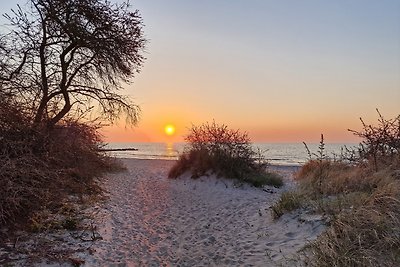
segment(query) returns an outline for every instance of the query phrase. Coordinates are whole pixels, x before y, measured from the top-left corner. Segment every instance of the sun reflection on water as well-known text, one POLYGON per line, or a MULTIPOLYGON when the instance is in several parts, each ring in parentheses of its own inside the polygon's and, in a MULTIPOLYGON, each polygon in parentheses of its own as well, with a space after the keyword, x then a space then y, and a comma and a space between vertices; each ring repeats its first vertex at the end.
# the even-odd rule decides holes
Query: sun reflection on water
POLYGON ((169 157, 175 157, 177 154, 177 150, 175 148, 174 143, 170 142, 165 143, 166 145, 166 156, 169 157))

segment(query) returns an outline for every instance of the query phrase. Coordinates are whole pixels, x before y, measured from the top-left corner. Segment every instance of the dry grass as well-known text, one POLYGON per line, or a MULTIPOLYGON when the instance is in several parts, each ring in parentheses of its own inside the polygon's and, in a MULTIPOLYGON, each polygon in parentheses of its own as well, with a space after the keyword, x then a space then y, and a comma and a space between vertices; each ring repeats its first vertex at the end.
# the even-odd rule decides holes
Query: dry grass
POLYGON ((66 121, 52 129, 33 127, 29 117, 13 105, 3 102, 0 107, 0 225, 18 222, 28 222, 30 217, 40 209, 57 209, 62 203, 62 199, 69 194, 92 194, 100 192, 100 188, 96 184, 93 178, 112 168, 113 162, 99 152, 100 138, 95 127, 71 121, 66 121))
POLYGON ((312 160, 308 162, 300 169, 295 178, 300 182, 303 190, 307 191, 311 194, 316 193, 324 195, 333 195, 343 193, 355 192, 360 190, 360 187, 366 187, 362 189, 365 190, 371 187, 368 180, 365 179, 366 173, 370 172, 366 169, 359 166, 353 166, 337 161, 325 160, 320 162, 316 160, 312 160))
POLYGON ((358 157, 354 157, 355 151, 351 151, 351 161, 346 156, 339 161, 330 160, 325 156, 323 140, 321 140, 320 151, 316 159, 311 160, 302 167, 296 177, 300 185, 297 192, 286 193, 273 207, 273 215, 277 217, 302 205, 319 213, 323 213, 329 221, 327 230, 306 248, 309 257, 305 263, 309 266, 400 266, 400 116, 392 120, 387 120, 379 113, 379 126, 369 126, 363 122, 363 130, 359 132, 352 131, 364 139, 360 145, 358 157), (295 198, 299 195, 305 198, 295 198))
POLYGON ((326 232, 319 237, 309 248, 313 256, 313 260, 309 262, 309 266, 400 266, 400 181, 395 181, 376 190, 360 205, 350 208, 339 213, 326 232))
POLYGON ((399 162, 396 158, 386 167, 376 172, 365 166, 351 166, 343 163, 330 161, 310 161, 296 174, 301 187, 296 191, 284 193, 276 204, 272 206, 272 214, 275 219, 286 213, 303 207, 314 212, 324 214, 329 222, 327 230, 306 248, 308 255, 305 265, 310 266, 341 266, 400 266, 400 173, 399 162), (321 186, 319 184, 321 174, 323 178, 321 186))
POLYGON ((400 266, 400 175, 399 160, 395 156, 385 168, 381 167, 379 171, 374 171, 374 164, 361 164, 357 166, 352 166, 339 162, 328 161, 324 162, 311 161, 299 172, 297 178, 301 185, 299 194, 303 194, 308 197, 308 206, 313 208, 316 212, 321 212, 330 218, 330 224, 328 230, 319 237, 315 242, 311 243, 308 249, 312 258, 306 263, 310 266, 400 266), (319 175, 323 176, 321 188, 314 184, 320 179, 319 175))
POLYGON ((337 161, 326 160, 322 162, 313 160, 306 163, 294 177, 301 183, 302 190, 307 191, 311 194, 314 193, 319 193, 325 196, 328 195, 332 195, 345 194, 353 192, 373 192, 375 189, 393 181, 393 175, 396 175, 398 167, 398 160, 393 160, 385 167, 376 172, 370 168, 368 164, 352 165, 337 161), (321 185, 317 184, 321 179, 321 185))

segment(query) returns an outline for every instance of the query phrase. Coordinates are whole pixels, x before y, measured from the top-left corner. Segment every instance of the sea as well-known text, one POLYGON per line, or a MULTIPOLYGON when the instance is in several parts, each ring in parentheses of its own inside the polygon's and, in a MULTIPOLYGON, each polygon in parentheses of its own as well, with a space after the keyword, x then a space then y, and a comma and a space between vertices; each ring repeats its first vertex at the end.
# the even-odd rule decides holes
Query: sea
MULTIPOLYGON (((187 144, 183 143, 108 143, 105 148, 114 149, 122 149, 133 148, 138 150, 132 151, 112 151, 108 153, 118 158, 153 159, 157 159, 174 160, 178 159, 179 155, 187 149, 187 144)), ((309 159, 309 155, 305 146, 303 143, 254 143, 253 147, 255 151, 259 151, 270 165, 299 166, 303 164, 309 159)), ((329 158, 338 158, 341 154, 343 147, 352 148, 358 145, 356 144, 350 144, 326 143, 324 151, 329 158)), ((316 154, 318 151, 318 143, 316 144, 306 144, 312 154, 316 154)))

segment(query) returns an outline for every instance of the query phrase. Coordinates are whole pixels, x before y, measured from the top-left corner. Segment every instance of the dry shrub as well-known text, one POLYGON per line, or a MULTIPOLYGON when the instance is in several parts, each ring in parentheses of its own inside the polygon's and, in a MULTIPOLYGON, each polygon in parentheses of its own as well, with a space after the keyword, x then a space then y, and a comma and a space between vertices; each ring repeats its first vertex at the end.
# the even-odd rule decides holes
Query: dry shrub
MULTIPOLYGON (((323 153, 317 154, 317 159, 311 160, 303 166, 296 176, 300 184, 299 191, 291 194, 299 194, 306 197, 303 203, 316 212, 323 212, 329 219, 329 226, 325 232, 307 247, 311 256, 306 263, 311 266, 400 266, 400 116, 392 120, 385 120, 379 112, 379 126, 373 126, 363 123, 363 130, 359 132, 352 131, 363 139, 358 153, 350 152, 351 160, 347 157, 342 158, 338 161, 331 160, 325 157, 323 153)), ((284 212, 293 207, 293 199, 283 196, 276 206, 279 212, 284 212)))
POLYGON ((330 217, 330 227, 314 242, 310 244, 309 249, 312 256, 309 265, 314 266, 400 266, 400 177, 397 162, 390 164, 385 168, 375 172, 371 170, 375 168, 356 166, 351 166, 338 162, 331 161, 320 166, 314 161, 299 172, 300 194, 310 197, 303 203, 318 203, 314 208, 316 212, 321 212, 330 217), (324 177, 321 191, 314 183, 319 180, 314 176, 321 173, 321 166, 324 177))
POLYGON ((67 193, 88 193, 99 192, 99 188, 95 185, 94 177, 109 169, 112 164, 98 149, 101 144, 96 127, 71 121, 66 121, 52 129, 32 127, 30 118, 16 106, 2 100, 0 104, 0 213, 0 224, 13 222, 17 220, 26 221, 32 213, 39 209, 59 206, 67 193))
POLYGON ((321 161, 317 160, 309 160, 308 162, 304 164, 296 174, 294 178, 298 180, 317 179, 319 175, 327 176, 330 171, 340 169, 347 169, 348 165, 343 164, 339 162, 334 162, 330 160, 325 160, 321 161))
POLYGON ((92 190, 96 188, 90 185, 93 181, 93 177, 97 176, 107 170, 111 170, 112 166, 112 160, 103 153, 99 152, 99 149, 102 144, 98 131, 98 127, 72 121, 67 121, 62 124, 55 127, 49 134, 49 140, 47 150, 48 159, 53 167, 59 169, 68 179, 64 179, 63 184, 67 183, 66 188, 71 189, 73 185, 76 190, 92 190))
POLYGON ((198 178, 201 176, 206 175, 208 171, 215 171, 214 164, 209 155, 207 151, 208 150, 201 149, 197 150, 191 150, 180 155, 177 163, 173 165, 168 174, 169 178, 176 178, 186 172, 190 170, 192 178, 198 178))
POLYGON ((300 183, 302 190, 311 194, 314 193, 324 196, 343 194, 355 192, 363 192, 370 193, 380 187, 392 182, 398 168, 396 163, 390 164, 387 168, 374 172, 371 168, 360 165, 358 166, 352 166, 342 162, 327 160, 321 163, 317 161, 309 161, 302 167, 296 175, 296 178, 300 183), (317 182, 322 179, 321 188, 319 186, 317 182))
POLYGON ((253 184, 255 186, 260 186, 267 184, 279 187, 283 185, 282 178, 275 175, 266 173, 264 169, 264 162, 259 154, 253 150, 250 140, 247 133, 243 133, 238 130, 233 130, 224 125, 218 125, 214 122, 191 127, 189 135, 185 139, 189 145, 185 152, 181 155, 177 162, 171 169, 169 173, 169 178, 175 178, 187 171, 191 172, 193 179, 211 172, 223 177, 235 179, 253 184))
POLYGON ((45 163, 32 156, 25 156, 13 159, 0 159, 0 186, 1 190, 0 199, 0 224, 13 219, 18 215, 26 215, 29 211, 40 208, 43 203, 47 203, 50 198, 50 185, 54 184, 53 180, 58 181, 58 175, 49 169, 45 163))
POLYGON ((350 163, 345 161, 337 162, 329 160, 325 161, 311 161, 303 166, 298 175, 302 191, 314 193, 319 203, 319 210, 331 216, 330 228, 314 242, 310 244, 309 249, 312 256, 308 264, 312 266, 400 266, 400 142, 400 117, 390 120, 385 120, 379 112, 379 126, 366 125, 362 120, 363 130, 359 132, 352 131, 363 139, 360 147, 358 159, 350 163), (321 186, 315 185, 319 181, 323 181, 321 186))
POLYGON ((180 155, 178 160, 177 163, 174 164, 169 171, 168 176, 170 178, 176 178, 180 176, 190 169, 190 161, 187 153, 183 153, 185 154, 180 155))
POLYGON ((369 165, 377 171, 380 167, 384 168, 394 160, 400 160, 400 115, 392 119, 385 119, 377 108, 377 112, 379 116, 377 126, 366 124, 362 118, 360 118, 363 127, 362 131, 348 130, 363 139, 360 145, 359 152, 360 158, 368 160, 370 163, 369 165))

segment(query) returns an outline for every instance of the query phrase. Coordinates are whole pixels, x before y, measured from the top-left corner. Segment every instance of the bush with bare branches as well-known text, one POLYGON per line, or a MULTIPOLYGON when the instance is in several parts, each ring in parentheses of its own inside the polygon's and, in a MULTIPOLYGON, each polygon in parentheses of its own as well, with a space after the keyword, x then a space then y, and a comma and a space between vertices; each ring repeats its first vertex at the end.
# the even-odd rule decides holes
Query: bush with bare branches
POLYGON ((88 123, 80 123, 80 119, 90 119, 90 114, 97 116, 101 120, 115 121, 124 113, 128 123, 136 124, 140 109, 130 98, 119 93, 125 83, 131 83, 136 73, 140 71, 145 59, 143 55, 146 42, 143 33, 142 19, 138 11, 131 11, 129 0, 118 4, 103 0, 78 0, 74 1, 54 0, 27 0, 27 5, 21 5, 4 16, 8 21, 8 26, 0 34, 0 224, 15 220, 18 215, 26 215, 41 206, 54 205, 66 191, 92 191, 96 188, 93 182, 93 177, 111 166, 110 160, 99 152, 101 142, 97 127, 88 123), (97 106, 99 111, 91 113, 97 106))
POLYGON ((219 125, 214 122, 212 123, 206 123, 199 126, 192 126, 189 133, 185 139, 189 145, 186 152, 181 155, 177 163, 171 169, 169 173, 169 178, 176 178, 185 172, 190 170, 194 178, 207 174, 208 170, 220 176, 241 180, 257 186, 268 184, 280 187, 283 183, 281 178, 274 174, 265 172, 264 166, 265 162, 260 154, 254 151, 251 144, 250 139, 247 134, 239 131, 230 129, 225 125, 219 125))
POLYGON ((360 118, 363 128, 361 131, 349 130, 349 131, 362 138, 359 150, 359 154, 362 159, 366 159, 372 162, 375 170, 377 171, 381 164, 384 166, 394 158, 400 159, 400 115, 392 119, 385 119, 377 108, 377 111, 379 117, 377 126, 370 125, 366 124, 362 118, 360 118))
POLYGON ((300 184, 299 190, 288 195, 297 197, 282 197, 273 207, 274 215, 278 217, 287 211, 300 207, 304 207, 322 213, 330 219, 329 228, 307 247, 308 253, 307 266, 400 266, 400 148, 399 144, 400 130, 400 116, 390 120, 385 119, 379 112, 378 126, 366 125, 362 119, 363 131, 351 131, 363 139, 358 153, 351 153, 352 161, 345 160, 317 159, 310 160, 302 167, 297 176, 300 184))
POLYGON ((146 41, 143 35, 143 26, 142 19, 138 11, 131 11, 129 1, 118 3, 102 0, 77 0, 73 1, 57 0, 27 0, 27 4, 18 6, 9 13, 3 15, 8 21, 8 26, 0 34, 0 93, 10 97, 28 112, 36 125, 46 125, 51 128, 73 113, 85 114, 94 107, 98 107, 97 115, 112 122, 125 113, 127 121, 134 124, 138 121, 139 109, 130 98, 120 93, 123 84, 132 82, 134 76, 141 68, 145 59, 143 53, 146 41))

